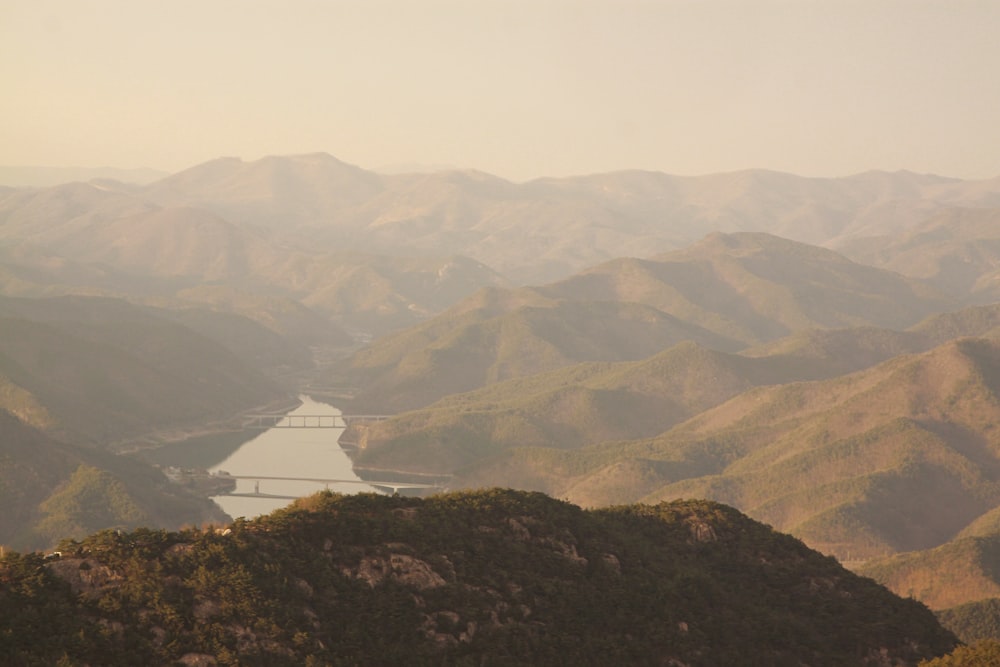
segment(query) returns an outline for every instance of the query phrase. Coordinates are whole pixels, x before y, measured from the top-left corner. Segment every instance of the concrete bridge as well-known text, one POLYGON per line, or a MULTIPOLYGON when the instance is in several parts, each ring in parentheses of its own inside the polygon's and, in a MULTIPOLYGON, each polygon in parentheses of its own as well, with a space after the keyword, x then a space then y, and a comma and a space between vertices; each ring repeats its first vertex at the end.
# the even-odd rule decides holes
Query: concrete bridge
POLYGON ((247 416, 247 420, 244 424, 245 429, 267 430, 273 428, 346 428, 351 422, 362 421, 382 421, 390 418, 394 415, 339 415, 275 414, 252 414, 247 416))
POLYGON ((229 492, 219 495, 225 495, 241 497, 254 497, 288 499, 294 499, 300 496, 288 496, 268 494, 260 492, 260 481, 300 481, 327 484, 351 484, 391 490, 393 494, 398 494, 401 489, 442 490, 446 489, 442 484, 420 483, 392 481, 381 480, 373 481, 320 478, 289 477, 254 475, 231 475, 218 472, 217 477, 236 480, 254 480, 254 493, 229 492))

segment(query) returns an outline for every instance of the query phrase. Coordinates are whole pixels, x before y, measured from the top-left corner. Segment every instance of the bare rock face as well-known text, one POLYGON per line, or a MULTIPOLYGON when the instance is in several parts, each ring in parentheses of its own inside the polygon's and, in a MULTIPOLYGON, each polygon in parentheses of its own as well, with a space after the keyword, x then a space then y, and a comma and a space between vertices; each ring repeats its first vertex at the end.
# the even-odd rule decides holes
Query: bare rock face
MULTIPOLYGON (((505 522, 511 534, 512 539, 523 542, 543 544, 558 552, 569 561, 584 568, 589 562, 585 557, 580 556, 574 543, 575 539, 570 533, 561 534, 562 540, 555 537, 536 537, 532 532, 531 527, 539 525, 539 521, 535 518, 528 516, 510 517, 505 522)), ((480 532, 496 532, 492 528, 480 527, 480 532)))
POLYGON ((701 543, 714 542, 719 539, 714 528, 709 523, 699 521, 690 523, 689 527, 693 541, 701 543))
POLYGON ((216 600, 207 598, 201 598, 196 600, 193 610, 195 618, 201 621, 209 619, 219 614, 221 610, 220 604, 216 600))
POLYGON ((190 543, 181 542, 173 545, 167 549, 166 554, 167 555, 179 558, 184 556, 194 551, 194 545, 190 543))
POLYGON ((620 561, 616 555, 609 553, 603 555, 602 559, 605 564, 613 571, 617 574, 621 574, 621 565, 620 561))
POLYGON ((300 578, 295 578, 294 581, 295 586, 304 594, 307 599, 311 599, 314 595, 314 590, 312 586, 305 580, 300 578))
POLYGON ((475 635, 478 627, 475 621, 468 621, 463 628, 459 614, 453 611, 439 611, 425 617, 422 629, 426 637, 443 646, 454 646, 460 643, 470 643, 475 635))
POLYGON ((527 541, 531 539, 531 535, 530 531, 523 521, 523 517, 520 521, 517 518, 511 517, 507 519, 507 523, 516 538, 522 541, 527 541))
POLYGON ((120 586, 124 579, 122 575, 115 572, 107 566, 93 559, 70 558, 52 561, 46 565, 53 573, 69 583, 74 592, 93 598, 97 598, 106 590, 120 586))
POLYGON ((570 543, 550 538, 542 541, 543 543, 547 544, 560 553, 569 561, 580 567, 586 567, 588 560, 584 557, 579 555, 575 544, 570 543))
POLYGON ((405 584, 411 585, 421 590, 441 586, 447 582, 433 570, 429 564, 421 560, 402 554, 393 554, 390 558, 390 563, 393 578, 405 584))
POLYGON ((343 568, 342 572, 347 576, 366 581, 373 588, 380 583, 389 579, 423 590, 446 585, 445 579, 435 572, 431 566, 426 562, 408 555, 399 553, 392 553, 387 557, 365 556, 355 568, 343 568))

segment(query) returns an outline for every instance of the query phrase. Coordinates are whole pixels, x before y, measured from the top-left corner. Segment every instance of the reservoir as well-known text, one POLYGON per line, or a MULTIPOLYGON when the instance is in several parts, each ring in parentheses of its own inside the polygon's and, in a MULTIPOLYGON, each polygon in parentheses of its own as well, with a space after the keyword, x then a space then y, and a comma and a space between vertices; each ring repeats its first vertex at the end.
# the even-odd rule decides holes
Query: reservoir
MULTIPOLYGON (((301 497, 324 490, 348 494, 364 492, 385 493, 363 483, 353 471, 352 462, 337 442, 343 431, 343 427, 305 428, 290 428, 278 426, 265 431, 244 443, 226 458, 208 469, 214 473, 224 471, 234 476, 257 475, 264 477, 313 478, 345 480, 353 483, 330 483, 299 481, 237 479, 236 493, 254 493, 301 497)), ((261 497, 222 496, 212 498, 232 518, 244 517, 251 518, 287 506, 292 500, 261 497)), ((303 404, 286 414, 286 419, 298 416, 324 417, 309 423, 333 424, 333 417, 341 414, 337 408, 314 400, 307 396, 299 396, 303 404)))

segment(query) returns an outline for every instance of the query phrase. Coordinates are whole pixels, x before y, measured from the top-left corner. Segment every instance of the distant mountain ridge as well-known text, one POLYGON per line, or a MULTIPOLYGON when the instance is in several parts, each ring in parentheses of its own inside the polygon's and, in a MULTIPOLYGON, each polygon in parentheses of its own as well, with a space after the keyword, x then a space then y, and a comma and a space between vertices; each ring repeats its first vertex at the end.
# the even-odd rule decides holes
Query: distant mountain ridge
POLYGON ((904 329, 933 313, 948 310, 954 303, 918 281, 852 262, 831 251, 762 233, 713 234, 691 248, 647 260, 625 258, 607 262, 555 283, 516 290, 486 290, 464 300, 446 312, 415 327, 378 340, 349 359, 337 370, 362 389, 354 399, 358 406, 381 413, 422 407, 448 394, 580 362, 638 360, 687 339, 717 350, 734 351, 810 328, 831 328, 862 325, 904 329))
POLYGON ((27 299, 2 297, 0 303, 0 382, 10 390, 0 397, 0 407, 23 417, 33 424, 75 441, 105 449, 125 438, 143 435, 160 429, 199 426, 209 421, 231 417, 241 411, 286 398, 288 393, 262 372, 267 367, 312 364, 304 352, 269 336, 250 321, 238 318, 221 321, 209 312, 162 317, 155 312, 117 299, 78 297, 27 299), (187 317, 207 336, 177 322, 187 317))
POLYGON ((950 208, 936 213, 915 227, 899 235, 861 238, 843 246, 842 251, 857 261, 901 272, 913 277, 922 279, 944 292, 971 303, 993 303, 1000 300, 1000 208, 950 208))
POLYGON ((1000 470, 1000 455, 987 444, 1000 393, 1000 306, 989 306, 935 316, 905 331, 865 328, 806 332, 735 355, 684 343, 642 361, 580 364, 502 382, 450 397, 386 421, 353 427, 345 438, 360 447, 354 459, 362 466, 455 473, 458 485, 498 484, 540 490, 590 506, 679 497, 707 497, 730 503, 839 557, 857 559, 940 544, 977 519, 989 532, 985 514, 1000 504, 993 485, 1000 470))
MULTIPOLYGON (((101 182, 66 184, 47 189, 0 192, 0 244, 83 264, 79 277, 103 267, 97 285, 60 283, 46 264, 1 280, 0 288, 11 294, 90 288, 112 295, 144 285, 146 290, 177 291, 177 282, 222 281, 231 289, 252 289, 299 300, 347 329, 379 334, 413 324, 449 305, 406 288, 409 280, 369 265, 373 281, 384 288, 370 292, 359 306, 357 287, 330 286, 319 295, 316 284, 343 270, 340 264, 347 255, 395 257, 439 265, 457 257, 466 258, 463 273, 454 277, 448 293, 469 294, 486 285, 548 283, 621 257, 647 258, 689 246, 713 232, 764 232, 815 245, 850 248, 852 243, 904 233, 951 209, 1000 208, 1000 180, 966 181, 902 172, 872 172, 841 179, 814 179, 760 170, 692 177, 635 171, 515 183, 471 170, 386 175, 365 170, 322 153, 270 157, 248 162, 233 157, 213 160, 140 187, 121 187, 101 182), (116 276, 120 272, 134 274, 133 285, 116 276), (355 292, 346 299, 340 289, 355 292)), ((964 248, 981 245, 984 231, 965 226, 940 262, 954 262, 964 248)), ((972 266, 983 273, 974 302, 982 303, 993 288, 987 262, 972 266)), ((891 268, 911 276, 922 270, 900 255, 891 268)), ((960 280, 979 280, 966 269, 960 280)))
POLYGON ((0 185, 11 187, 49 187, 75 181, 90 181, 96 179, 110 179, 120 182, 143 185, 166 177, 168 172, 147 168, 124 169, 112 167, 62 167, 40 166, 21 166, 1 165, 0 170, 0 185))
MULTIPOLYGON (((122 191, 79 182, 42 190, 14 191, 0 198, 0 291, 21 296, 82 292, 158 300, 170 298, 199 304, 197 293, 190 290, 208 282, 218 290, 259 295, 261 301, 278 298, 298 300, 301 308, 315 310, 314 319, 325 319, 330 330, 340 325, 356 331, 371 332, 408 325, 443 309, 478 286, 507 284, 503 278, 478 262, 459 256, 388 258, 365 251, 366 243, 338 236, 321 242, 288 224, 303 204, 301 190, 318 184, 295 187, 287 197, 270 204, 255 197, 243 208, 235 212, 222 207, 229 220, 194 196, 178 204, 159 204, 156 199, 170 200, 171 179, 165 179, 153 198, 142 191, 122 191), (270 209, 283 220, 281 230, 257 224, 252 217, 270 209)), ((222 197, 228 187, 224 178, 221 183, 210 182, 215 197, 222 197)), ((267 307, 262 303, 236 312, 253 316, 267 307)), ((220 165, 207 165, 197 171, 213 173, 231 161, 222 160, 220 165)), ((241 197, 255 192, 256 186, 234 186, 241 197)), ((278 320, 273 328, 285 333, 296 330, 278 320)), ((260 178, 268 183, 270 170, 262 166, 260 178)), ((331 199, 336 200, 355 190, 347 187, 331 199)), ((330 337, 349 344, 345 334, 330 337)), ((317 338, 318 325, 309 336, 317 338)))
MULTIPOLYGON (((844 560, 875 560, 989 542, 998 531, 1000 467, 993 426, 999 419, 1000 179, 968 181, 902 172, 871 172, 832 180, 757 170, 693 177, 634 171, 515 183, 473 170, 380 175, 319 153, 248 161, 223 157, 144 185, 100 178, 39 188, 0 188, 0 294, 29 298, 77 294, 44 313, 0 300, 0 407, 43 434, 70 435, 99 448, 156 429, 203 423, 283 394, 271 374, 299 380, 313 349, 326 361, 371 341, 343 364, 325 365, 321 384, 355 393, 338 408, 397 417, 351 428, 358 465, 453 473, 456 485, 507 485, 540 490, 589 506, 701 496, 727 502, 844 560), (144 307, 109 301, 91 318, 80 315, 81 294, 128 298, 144 307)), ((82 458, 72 471, 55 464, 43 475, 50 495, 29 502, 40 540, 64 527, 96 526, 66 518, 94 499, 104 526, 152 515, 106 464, 82 458), (114 497, 131 498, 111 512, 114 497)), ((892 579, 926 593, 916 564, 912 576, 892 579)), ((969 568, 962 590, 990 587, 969 568)))
POLYGON ((919 599, 933 609, 946 609, 969 603, 1000 598, 1000 532, 980 537, 961 537, 931 549, 899 554, 869 562, 858 568, 860 574, 873 578, 892 590, 919 599))
POLYGON ((4 509, 0 522, 0 545, 20 549, 47 549, 65 537, 83 537, 100 529, 131 529, 151 524, 178 528, 185 524, 198 525, 204 522, 225 520, 225 514, 208 499, 196 496, 169 482, 161 472, 130 458, 68 444, 54 439, 0 408, 0 502, 4 509))
POLYGON ((148 447, 215 424, 230 423, 245 411, 269 405, 291 405, 295 399, 273 377, 313 367, 312 354, 246 318, 202 309, 160 310, 109 298, 68 296, 43 299, 0 297, 0 504, 4 509, 0 524, 0 545, 31 549, 47 548, 63 537, 112 528, 124 529, 147 525, 170 527, 227 519, 225 513, 207 498, 168 480, 162 472, 133 458, 113 453, 148 447))

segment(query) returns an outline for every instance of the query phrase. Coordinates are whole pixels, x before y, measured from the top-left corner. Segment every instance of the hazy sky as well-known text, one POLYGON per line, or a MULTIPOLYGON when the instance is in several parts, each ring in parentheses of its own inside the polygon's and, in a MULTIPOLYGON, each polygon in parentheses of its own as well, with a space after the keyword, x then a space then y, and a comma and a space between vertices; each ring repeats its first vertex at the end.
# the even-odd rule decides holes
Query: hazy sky
POLYGON ((634 168, 688 175, 760 167, 814 176, 838 176, 873 169, 903 169, 969 178, 1000 177, 1000 0, 568 0, 559 2, 540 0, 0 0, 0 165, 151 167, 174 171, 223 155, 255 159, 264 155, 324 151, 369 169, 406 162, 474 167, 516 180, 634 168))

